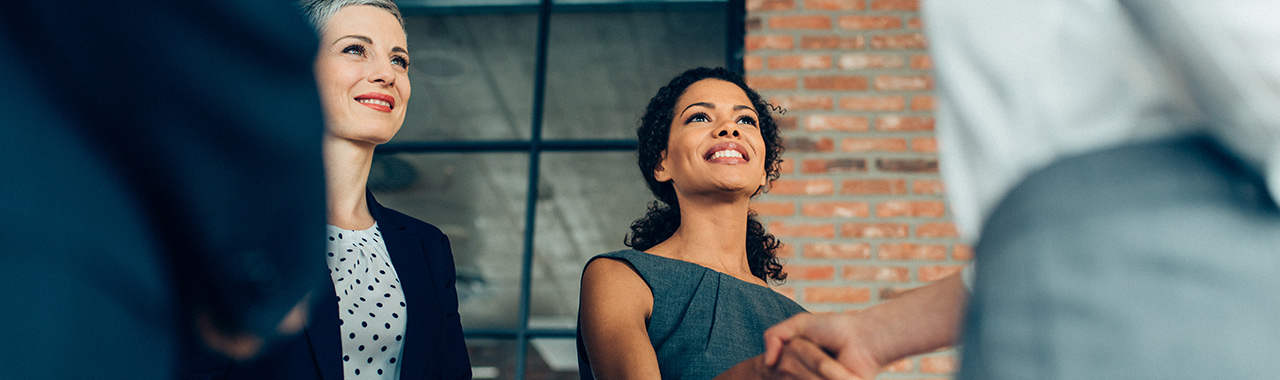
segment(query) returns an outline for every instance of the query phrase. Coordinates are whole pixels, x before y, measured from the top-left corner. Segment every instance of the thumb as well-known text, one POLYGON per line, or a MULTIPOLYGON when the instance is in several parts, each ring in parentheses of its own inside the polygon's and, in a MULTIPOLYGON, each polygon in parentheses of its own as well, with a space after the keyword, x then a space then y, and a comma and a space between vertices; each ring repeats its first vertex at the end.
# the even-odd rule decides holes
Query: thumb
POLYGON ((810 314, 805 313, 794 316, 782 322, 767 329, 764 334, 765 346, 765 352, 763 356, 766 365, 772 367, 776 365, 783 348, 787 342, 801 334, 808 318, 810 314))

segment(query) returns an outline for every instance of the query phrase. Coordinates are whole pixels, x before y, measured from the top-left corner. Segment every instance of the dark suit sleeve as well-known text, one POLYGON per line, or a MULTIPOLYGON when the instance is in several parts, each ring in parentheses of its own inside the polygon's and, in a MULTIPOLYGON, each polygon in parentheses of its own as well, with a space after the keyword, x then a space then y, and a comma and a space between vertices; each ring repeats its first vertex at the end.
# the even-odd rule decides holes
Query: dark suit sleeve
POLYGON ((443 304, 444 309, 450 312, 445 316, 444 331, 443 353, 446 357, 439 362, 443 365, 441 379, 448 380, 469 380, 472 376, 471 367, 460 321, 459 304, 456 287, 456 271, 451 248, 447 235, 441 233, 439 245, 442 249, 441 260, 443 265, 431 265, 437 272, 435 278, 437 282, 436 286, 439 290, 439 298, 443 304))
POLYGON ((0 15, 0 27, 11 37, 26 71, 48 89, 56 89, 60 108, 128 187, 160 241, 155 242, 167 258, 180 300, 213 314, 222 328, 269 336, 284 315, 323 275, 323 184, 319 146, 323 125, 312 70, 317 38, 290 2, 253 0, 81 1, 12 1, 0 15))

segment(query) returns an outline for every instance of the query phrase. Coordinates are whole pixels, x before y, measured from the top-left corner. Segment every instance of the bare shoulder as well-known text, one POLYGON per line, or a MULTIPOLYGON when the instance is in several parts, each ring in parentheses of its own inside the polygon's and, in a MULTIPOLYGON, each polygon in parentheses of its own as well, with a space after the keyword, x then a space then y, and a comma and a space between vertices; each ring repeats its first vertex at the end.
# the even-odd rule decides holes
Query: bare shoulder
POLYGON ((616 312, 640 312, 646 319, 652 309, 653 297, 652 292, 648 285, 632 265, 625 260, 603 257, 591 261, 584 270, 582 278, 581 291, 582 296, 581 307, 585 309, 605 309, 616 312))

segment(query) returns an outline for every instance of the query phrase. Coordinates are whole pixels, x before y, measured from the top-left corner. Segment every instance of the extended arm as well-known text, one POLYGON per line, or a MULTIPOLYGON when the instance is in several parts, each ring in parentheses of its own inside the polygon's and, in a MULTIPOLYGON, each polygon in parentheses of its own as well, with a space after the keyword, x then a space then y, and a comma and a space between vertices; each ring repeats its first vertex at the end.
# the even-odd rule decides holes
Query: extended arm
POLYGON ((967 303, 968 293, 959 274, 955 274, 929 285, 907 292, 891 301, 854 313, 798 315, 771 328, 765 333, 767 363, 774 364, 784 346, 796 340, 807 340, 835 355, 835 359, 861 378, 870 380, 884 365, 908 356, 929 352, 952 344, 959 332, 961 319, 967 303))

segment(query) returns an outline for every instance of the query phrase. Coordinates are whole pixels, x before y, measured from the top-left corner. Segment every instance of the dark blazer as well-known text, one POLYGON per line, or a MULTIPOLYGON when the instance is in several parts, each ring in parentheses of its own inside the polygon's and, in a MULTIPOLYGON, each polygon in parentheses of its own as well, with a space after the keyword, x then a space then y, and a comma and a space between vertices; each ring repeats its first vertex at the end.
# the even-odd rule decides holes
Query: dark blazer
POLYGON ((323 269, 324 195, 320 142, 324 126, 313 71, 318 38, 291 2, 251 0, 192 0, 68 1, 6 0, 0 13, 0 81, 0 240, 5 241, 0 277, 0 325, 7 327, 0 352, 0 379, 170 379, 181 336, 190 329, 196 309, 228 331, 259 334, 269 339, 282 318, 323 276, 323 269))
MULTIPOLYGON (((402 379, 435 379, 446 380, 471 379, 471 369, 459 318, 455 269, 448 238, 437 227, 378 204, 371 193, 367 193, 369 209, 378 224, 388 251, 405 293, 407 321, 400 373, 402 379)), ((338 322, 339 316, 338 299, 331 282, 326 281, 313 292, 310 322, 304 333, 269 348, 259 357, 247 362, 235 362, 217 357, 207 351, 188 361, 188 372, 182 375, 183 379, 296 379, 339 380, 343 378, 341 331, 338 322)))

